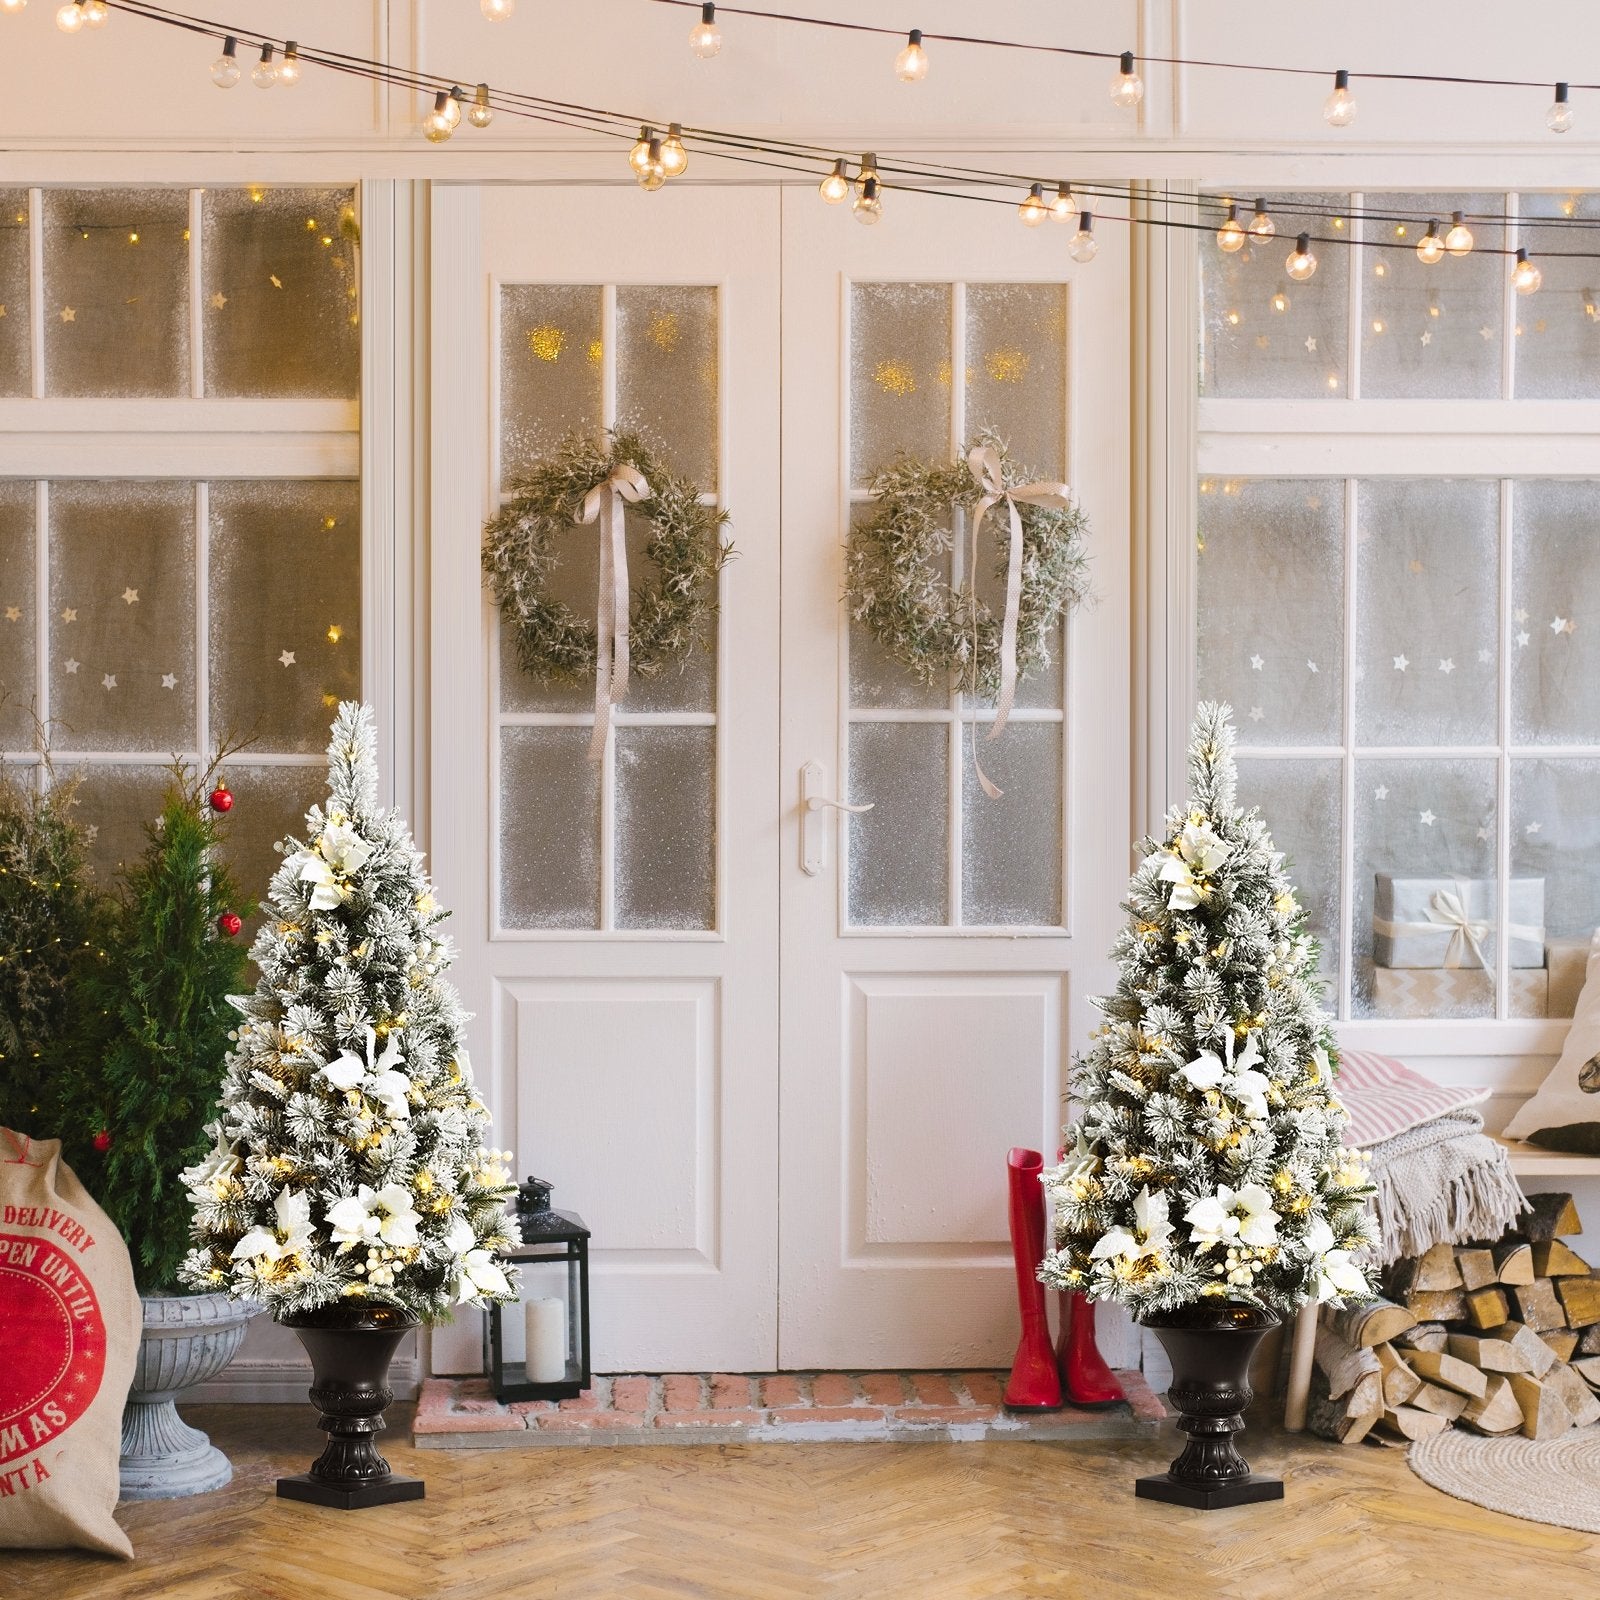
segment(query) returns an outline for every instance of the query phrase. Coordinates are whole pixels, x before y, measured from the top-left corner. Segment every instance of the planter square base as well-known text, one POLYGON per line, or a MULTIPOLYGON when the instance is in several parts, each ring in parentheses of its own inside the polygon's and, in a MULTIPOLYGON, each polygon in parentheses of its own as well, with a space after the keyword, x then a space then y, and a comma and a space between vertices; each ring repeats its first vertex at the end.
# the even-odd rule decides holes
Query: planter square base
POLYGON ((1167 1473, 1139 1478, 1136 1482, 1136 1497, 1207 1510, 1282 1499, 1284 1488, 1282 1481, 1255 1475, 1211 1486, 1195 1485, 1179 1481, 1167 1473))
POLYGON ((362 1509, 399 1502, 421 1500, 425 1495, 425 1480, 395 1475, 377 1482, 344 1487, 326 1484, 305 1473, 277 1479, 277 1497, 328 1507, 347 1510, 362 1509))

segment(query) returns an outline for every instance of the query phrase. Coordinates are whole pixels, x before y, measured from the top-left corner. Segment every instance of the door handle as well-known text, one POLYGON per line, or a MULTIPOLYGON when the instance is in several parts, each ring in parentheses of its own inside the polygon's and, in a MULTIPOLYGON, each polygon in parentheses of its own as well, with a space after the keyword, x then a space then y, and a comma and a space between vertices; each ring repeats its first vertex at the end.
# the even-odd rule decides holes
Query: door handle
POLYGON ((820 762, 809 761, 800 768, 800 866, 805 875, 816 876, 825 869, 827 862, 827 832, 824 812, 831 810, 845 813, 858 814, 873 810, 873 803, 850 804, 826 793, 826 770, 820 762))

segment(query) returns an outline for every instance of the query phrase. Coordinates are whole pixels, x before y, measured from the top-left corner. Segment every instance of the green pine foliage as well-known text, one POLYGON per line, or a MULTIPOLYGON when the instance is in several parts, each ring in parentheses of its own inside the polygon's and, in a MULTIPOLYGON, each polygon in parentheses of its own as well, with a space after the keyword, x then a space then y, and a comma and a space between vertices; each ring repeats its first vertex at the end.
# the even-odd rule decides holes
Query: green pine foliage
POLYGON ((1248 1303, 1284 1315, 1307 1301, 1369 1296, 1370 1183, 1362 1156, 1339 1146, 1347 1116, 1332 1091, 1336 1048, 1322 1000, 1317 948, 1262 817, 1238 808, 1230 708, 1208 703, 1198 709, 1189 752, 1190 801, 1168 813, 1162 839, 1145 839, 1124 907, 1129 919, 1112 949, 1120 971, 1115 993, 1097 1002, 1105 1020, 1074 1069, 1071 1087, 1082 1113, 1066 1132, 1071 1154, 1043 1178, 1055 1207, 1055 1246, 1039 1270, 1046 1284, 1120 1301, 1139 1315, 1171 1311, 1210 1299, 1248 1303))

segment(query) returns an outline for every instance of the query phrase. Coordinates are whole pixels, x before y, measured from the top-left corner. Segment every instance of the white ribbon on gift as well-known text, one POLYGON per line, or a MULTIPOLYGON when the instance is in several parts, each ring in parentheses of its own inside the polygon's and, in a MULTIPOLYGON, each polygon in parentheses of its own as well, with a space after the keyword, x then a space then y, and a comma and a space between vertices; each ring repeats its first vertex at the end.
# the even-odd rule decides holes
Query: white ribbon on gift
POLYGON ((613 707, 626 695, 630 669, 629 632, 630 604, 624 505, 648 499, 652 492, 645 478, 632 466, 621 462, 583 497, 576 520, 579 525, 600 524, 599 573, 597 615, 597 657, 594 725, 588 759, 597 762, 603 758, 613 707))
MULTIPOLYGON (((1489 973, 1492 982, 1495 975, 1484 953, 1482 942, 1496 926, 1492 921, 1472 919, 1467 910, 1469 891, 1465 882, 1456 879, 1455 890, 1439 889, 1433 892, 1425 909, 1426 921, 1393 921, 1374 917, 1374 933, 1391 938, 1401 934, 1433 933, 1444 927, 1451 930, 1441 966, 1453 969, 1467 966, 1466 955, 1470 953, 1478 967, 1489 973)), ((1543 941, 1543 929, 1532 925, 1508 924, 1505 931, 1508 939, 1543 941)))
MULTIPOLYGON (((977 565, 979 529, 988 510, 1003 501, 1008 512, 1009 530, 1006 594, 1001 637, 1001 673, 995 720, 986 738, 991 742, 1002 734, 1013 706, 1017 684, 1017 644, 1023 559, 1023 531, 1018 502, 1067 510, 1074 503, 1070 487, 1064 483, 1040 481, 1006 489, 999 452, 993 446, 975 446, 968 452, 967 463, 982 493, 970 521, 970 555, 967 578, 971 600, 973 670, 976 675, 978 643, 977 565)), ((974 741, 974 768, 984 793, 993 800, 1004 793, 983 773, 974 741)))

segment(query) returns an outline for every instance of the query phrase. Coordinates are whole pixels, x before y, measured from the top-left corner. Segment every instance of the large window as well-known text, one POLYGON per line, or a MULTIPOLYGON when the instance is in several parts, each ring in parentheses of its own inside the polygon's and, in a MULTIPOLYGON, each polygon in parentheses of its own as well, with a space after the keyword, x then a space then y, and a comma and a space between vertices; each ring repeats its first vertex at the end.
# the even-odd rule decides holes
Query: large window
POLYGON ((1342 1018, 1536 1018, 1570 1014, 1590 933, 1600 921, 1600 465, 1592 444, 1600 395, 1600 272, 1559 252, 1566 218, 1591 216, 1595 202, 1579 195, 1387 194, 1269 197, 1279 236, 1229 255, 1206 240, 1201 252, 1203 338, 1196 568, 1198 691, 1233 703, 1239 726, 1243 799, 1261 805, 1310 907, 1342 1018), (1324 248, 1313 279, 1290 281, 1282 263, 1299 230, 1396 248, 1324 248), (1444 234, 1458 210, 1476 239, 1473 253, 1427 265, 1414 250, 1432 220, 1444 234), (1516 295, 1500 248, 1527 245, 1544 268, 1541 292, 1516 295))

